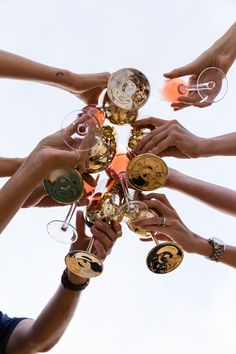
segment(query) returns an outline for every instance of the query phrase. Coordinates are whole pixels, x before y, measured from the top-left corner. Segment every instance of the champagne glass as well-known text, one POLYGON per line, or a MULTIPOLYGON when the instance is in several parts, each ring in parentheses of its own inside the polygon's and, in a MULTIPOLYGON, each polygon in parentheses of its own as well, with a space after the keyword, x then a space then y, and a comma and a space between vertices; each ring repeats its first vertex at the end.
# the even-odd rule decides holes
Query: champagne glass
POLYGON ((127 173, 128 179, 131 185, 136 189, 143 191, 152 191, 161 187, 165 184, 168 174, 168 168, 164 161, 159 157, 154 154, 149 153, 145 153, 135 156, 128 164, 127 169, 127 173))
MULTIPOLYGON (((64 221, 58 220, 54 220, 48 223, 47 230, 50 236, 59 242, 66 243, 71 243, 75 242, 78 236, 76 230, 70 223, 72 217, 75 211, 78 202, 84 194, 84 185, 82 177, 77 170, 70 168, 65 169, 59 169, 51 172, 49 176, 44 181, 44 186, 50 197, 60 203, 67 204, 71 204, 69 211, 64 221)), ((100 123, 93 110, 85 111, 74 111, 68 114, 64 119, 62 125, 62 136, 64 141, 68 147, 81 153, 81 158, 82 160, 82 153, 84 161, 88 160, 88 153, 96 146, 97 150, 100 141, 102 131, 100 123)))
POLYGON ((65 116, 62 122, 61 128, 63 139, 65 143, 69 148, 83 153, 85 152, 89 152, 93 149, 99 149, 99 143, 101 142, 102 132, 102 115, 100 111, 97 107, 88 106, 80 110, 73 111, 65 116))
POLYGON ((120 206, 119 213, 128 219, 130 214, 138 216, 141 211, 147 209, 146 205, 142 202, 137 200, 132 200, 132 198, 129 191, 127 174, 126 170, 129 163, 129 159, 126 152, 126 148, 120 146, 117 153, 107 171, 108 175, 110 176, 118 182, 119 182, 122 188, 124 199, 124 204, 120 206))
POLYGON ((92 236, 86 251, 80 250, 70 251, 65 258, 65 262, 67 267, 70 271, 78 276, 80 276, 86 278, 91 278, 99 276, 102 273, 103 269, 103 265, 101 261, 92 253, 92 250, 94 239, 92 236))
POLYGON ((163 99, 164 99, 173 103, 179 102, 177 100, 178 97, 186 97, 192 92, 196 92, 200 97, 202 101, 209 103, 214 103, 218 102, 224 98, 227 92, 228 88, 228 81, 224 72, 220 69, 216 67, 210 67, 203 70, 198 77, 197 80, 190 78, 189 84, 180 78, 171 79, 166 81, 163 87, 161 92, 163 99))
POLYGON ((89 204, 86 209, 86 223, 89 227, 93 226, 96 221, 97 220, 108 223, 112 221, 121 221, 122 217, 119 213, 119 209, 120 201, 122 197, 120 193, 119 187, 116 181, 107 176, 104 178, 100 178, 92 196, 91 200, 89 204))
MULTIPOLYGON (((117 210, 118 208, 115 203, 112 193, 112 189, 114 185, 114 181, 102 178, 104 179, 99 178, 98 183, 91 197, 91 200, 89 204, 86 209, 86 216, 85 218, 87 226, 89 227, 93 226, 96 220, 98 220, 109 223, 114 220, 118 221, 117 210)), ((68 254, 65 259, 66 264, 69 270, 77 275, 88 278, 99 276, 102 273, 103 267, 102 261, 92 252, 94 237, 92 236, 86 251, 80 250, 73 251, 68 254)))
MULTIPOLYGON (((153 232, 148 231, 138 227, 134 226, 131 219, 127 224, 131 231, 132 231, 138 235, 143 238, 152 238, 156 245, 155 247, 150 250, 147 256, 146 261, 147 266, 149 270, 157 274, 165 274, 170 272, 177 268, 183 260, 184 254, 182 246, 175 242, 171 241, 159 242, 154 236, 153 232)), ((140 215, 139 219, 144 218, 152 218, 158 215, 154 210, 148 209, 140 215)), ((165 218, 166 217, 162 216, 162 225, 165 226, 165 218)))
POLYGON ((55 240, 62 243, 72 243, 76 241, 78 237, 77 231, 71 224, 71 220, 77 206, 79 200, 86 194, 88 195, 94 187, 90 186, 89 184, 84 182, 80 174, 76 170, 71 168, 63 169, 54 170, 47 179, 44 180, 44 186, 47 192, 52 199, 60 203, 67 204, 71 204, 68 212, 64 220, 53 220, 47 224, 47 231, 50 236, 55 240))
POLYGON ((108 82, 107 90, 104 91, 101 103, 106 116, 110 121, 111 123, 119 125, 129 124, 135 121, 138 115, 138 111, 147 101, 149 96, 150 90, 150 85, 148 80, 144 74, 137 70, 132 68, 124 68, 119 70, 112 74, 108 82))
POLYGON ((146 128, 140 128, 135 127, 130 130, 128 139, 127 149, 130 160, 127 166, 127 174, 129 182, 132 186, 134 188, 141 191, 151 191, 157 189, 161 187, 165 184, 168 174, 168 168, 164 161, 159 157, 154 154, 150 153, 145 153, 137 155, 133 153, 133 149, 137 146, 138 142, 142 140, 152 129, 146 128))

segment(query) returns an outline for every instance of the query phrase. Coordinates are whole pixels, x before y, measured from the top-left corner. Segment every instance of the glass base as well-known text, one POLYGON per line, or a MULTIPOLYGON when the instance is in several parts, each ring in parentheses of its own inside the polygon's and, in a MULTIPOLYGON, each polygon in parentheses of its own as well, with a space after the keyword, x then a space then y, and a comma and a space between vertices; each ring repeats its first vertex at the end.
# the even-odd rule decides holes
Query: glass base
POLYGON ((163 242, 154 247, 148 254, 146 261, 147 266, 151 272, 158 274, 165 274, 170 272, 177 268, 179 266, 183 259, 184 255, 182 247, 178 244, 173 242, 163 242))
POLYGON ((76 229, 71 225, 64 222, 65 221, 59 220, 53 220, 47 224, 47 231, 50 236, 55 240, 60 243, 69 244, 73 243, 77 240, 78 236, 76 229))
POLYGON ((143 191, 151 191, 157 189, 161 187, 165 184, 168 174, 168 168, 164 161, 156 155, 150 153, 146 153, 137 156, 131 160, 129 164, 127 169, 127 173, 129 181, 134 187, 136 189, 143 191))
POLYGON ((224 98, 227 92, 228 88, 228 81, 224 72, 220 69, 216 67, 209 67, 202 71, 199 76, 197 80, 197 86, 201 87, 201 85, 206 84, 208 85, 207 89, 198 89, 198 93, 204 102, 213 103, 214 103, 218 102, 224 98))
POLYGON ((75 251, 73 251, 69 252, 65 258, 65 262, 67 267, 70 271, 78 276, 80 276, 86 278, 91 278, 99 276, 102 273, 103 269, 103 265, 101 261, 93 254, 85 251, 79 250, 75 251))

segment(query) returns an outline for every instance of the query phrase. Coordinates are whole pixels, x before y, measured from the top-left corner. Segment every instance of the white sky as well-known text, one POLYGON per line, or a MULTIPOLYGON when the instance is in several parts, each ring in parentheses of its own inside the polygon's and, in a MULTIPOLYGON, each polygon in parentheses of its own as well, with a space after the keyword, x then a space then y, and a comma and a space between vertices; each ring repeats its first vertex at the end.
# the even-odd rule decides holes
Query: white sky
MULTIPOLYGON (((106 262, 104 274, 99 278, 92 280, 88 289, 84 292, 76 315, 63 338, 50 353, 63 354, 72 351, 76 353, 131 354, 150 354, 154 352, 170 354, 235 353, 235 324, 236 308, 234 304, 236 289, 235 270, 220 264, 212 263, 199 256, 186 254, 184 261, 176 271, 167 275, 159 276, 150 272, 145 265, 146 255, 153 244, 143 244, 124 227, 124 233, 106 262)), ((153 87, 161 87, 163 80, 162 73, 191 61, 207 48, 235 21, 236 3, 232 0, 184 0, 180 1, 136 0, 93 0, 81 1, 49 0, 45 1, 15 0, 0 0, 0 48, 52 65, 83 73, 88 72, 113 71, 129 66, 143 71, 150 80, 153 87)), ((50 210, 33 209, 20 211, 1 236, 0 259, 0 309, 10 315, 36 317, 58 286, 68 247, 49 239, 45 229, 46 223, 54 218, 63 218, 68 208, 55 208, 50 210)), ((26 156, 41 138, 59 129, 62 117, 69 112, 82 106, 76 98, 60 90, 32 83, 0 80, 0 115, 1 119, 0 140, 0 156, 26 156)), ((169 119, 177 119, 195 134, 205 137, 220 135, 229 132, 236 131, 235 108, 236 91, 235 66, 228 72, 229 90, 224 100, 208 109, 200 110, 193 108, 174 113, 167 103, 159 101, 144 108, 142 114, 147 113, 169 119)), ((236 245, 236 220, 179 193, 163 189, 188 227, 197 233, 208 238, 214 236, 224 239, 228 243, 236 245)), ((227 187, 236 188, 235 157, 190 160, 165 159, 169 165, 190 175, 227 187)))

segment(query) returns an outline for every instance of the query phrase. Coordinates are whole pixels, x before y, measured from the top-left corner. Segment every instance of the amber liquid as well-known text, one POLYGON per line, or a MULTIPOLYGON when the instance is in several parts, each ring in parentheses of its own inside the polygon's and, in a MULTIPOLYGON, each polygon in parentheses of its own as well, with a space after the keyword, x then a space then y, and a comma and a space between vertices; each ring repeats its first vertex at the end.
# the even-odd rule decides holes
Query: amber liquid
POLYGON ((86 193, 87 198, 88 197, 92 195, 94 191, 95 187, 93 186, 92 186, 85 181, 83 181, 84 183, 84 189, 86 193))
POLYGON ((108 171, 112 176, 113 177, 118 177, 119 179, 123 176, 122 175, 126 173, 127 168, 129 161, 129 159, 125 153, 120 153, 122 154, 117 154, 114 158, 111 164, 108 169, 108 171))
POLYGON ((187 86, 186 82, 179 78, 174 78, 176 79, 167 80, 164 84, 162 90, 162 96, 164 100, 169 101, 173 103, 178 103, 177 98, 181 96, 185 96, 184 97, 188 96, 188 92, 189 93, 186 89, 183 93, 183 88, 187 86))

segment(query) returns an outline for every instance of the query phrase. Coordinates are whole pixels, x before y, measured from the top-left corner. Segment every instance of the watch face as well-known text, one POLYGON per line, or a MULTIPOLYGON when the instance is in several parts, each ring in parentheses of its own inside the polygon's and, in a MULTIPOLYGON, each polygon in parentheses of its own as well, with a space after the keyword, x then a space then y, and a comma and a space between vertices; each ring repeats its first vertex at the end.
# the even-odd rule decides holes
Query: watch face
POLYGON ((215 237, 211 239, 213 241, 220 245, 225 246, 225 242, 222 240, 216 237, 215 237))

